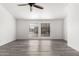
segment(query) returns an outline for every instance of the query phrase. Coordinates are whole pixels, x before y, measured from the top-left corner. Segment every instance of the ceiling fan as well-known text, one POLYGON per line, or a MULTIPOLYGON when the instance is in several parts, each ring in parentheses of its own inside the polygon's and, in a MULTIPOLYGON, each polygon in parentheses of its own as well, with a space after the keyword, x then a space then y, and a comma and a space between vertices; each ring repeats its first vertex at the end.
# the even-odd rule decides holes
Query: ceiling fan
POLYGON ((26 4, 18 4, 18 6, 25 6, 29 5, 30 7, 30 11, 32 11, 32 7, 35 7, 39 9, 45 9, 41 6, 35 4, 37 3, 28 3, 26 4))

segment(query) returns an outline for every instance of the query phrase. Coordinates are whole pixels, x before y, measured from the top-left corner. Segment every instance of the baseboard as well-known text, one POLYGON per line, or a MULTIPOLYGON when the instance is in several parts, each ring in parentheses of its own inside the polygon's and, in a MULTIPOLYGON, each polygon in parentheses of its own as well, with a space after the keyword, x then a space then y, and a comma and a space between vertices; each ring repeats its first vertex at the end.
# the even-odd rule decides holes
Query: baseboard
POLYGON ((9 40, 0 42, 0 46, 2 46, 11 42, 15 41, 16 39, 12 40, 9 40))
POLYGON ((68 42, 66 40, 62 39, 15 39, 18 40, 57 40, 61 41, 62 40, 66 42, 68 42))
POLYGON ((79 48, 73 47, 72 45, 68 44, 67 43, 68 46, 79 52, 79 48))

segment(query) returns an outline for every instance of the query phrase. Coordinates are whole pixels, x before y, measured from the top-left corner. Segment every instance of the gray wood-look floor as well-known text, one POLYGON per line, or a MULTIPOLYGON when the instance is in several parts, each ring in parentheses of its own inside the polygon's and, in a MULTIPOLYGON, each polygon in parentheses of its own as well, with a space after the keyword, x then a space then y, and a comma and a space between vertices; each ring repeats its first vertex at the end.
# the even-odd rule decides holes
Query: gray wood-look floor
POLYGON ((17 40, 15 41, 14 41, 5 45, 1 46, 0 47, 0 56, 79 56, 79 52, 78 52, 75 50, 67 46, 66 42, 63 40, 17 40))

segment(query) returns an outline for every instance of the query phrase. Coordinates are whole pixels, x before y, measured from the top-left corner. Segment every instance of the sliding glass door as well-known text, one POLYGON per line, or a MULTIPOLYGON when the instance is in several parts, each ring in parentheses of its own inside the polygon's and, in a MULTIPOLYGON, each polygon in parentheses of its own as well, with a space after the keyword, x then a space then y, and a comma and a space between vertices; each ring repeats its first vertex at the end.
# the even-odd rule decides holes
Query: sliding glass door
POLYGON ((30 23, 29 28, 30 37, 38 37, 38 25, 36 24, 31 24, 30 23))
POLYGON ((50 23, 41 23, 41 37, 46 37, 50 36, 50 23))
POLYGON ((41 37, 50 37, 50 23, 39 23, 37 24, 30 24, 29 27, 29 33, 30 37, 34 38, 41 37))

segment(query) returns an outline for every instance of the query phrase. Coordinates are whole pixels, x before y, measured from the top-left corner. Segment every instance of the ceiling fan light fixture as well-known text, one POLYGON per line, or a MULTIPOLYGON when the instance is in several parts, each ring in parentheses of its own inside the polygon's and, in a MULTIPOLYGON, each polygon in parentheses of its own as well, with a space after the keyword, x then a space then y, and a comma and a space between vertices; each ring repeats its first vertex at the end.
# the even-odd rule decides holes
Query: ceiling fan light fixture
POLYGON ((41 6, 35 4, 37 3, 29 3, 27 4, 20 4, 17 6, 25 6, 29 5, 30 7, 30 11, 32 11, 32 7, 34 7, 40 9, 45 9, 41 6))

